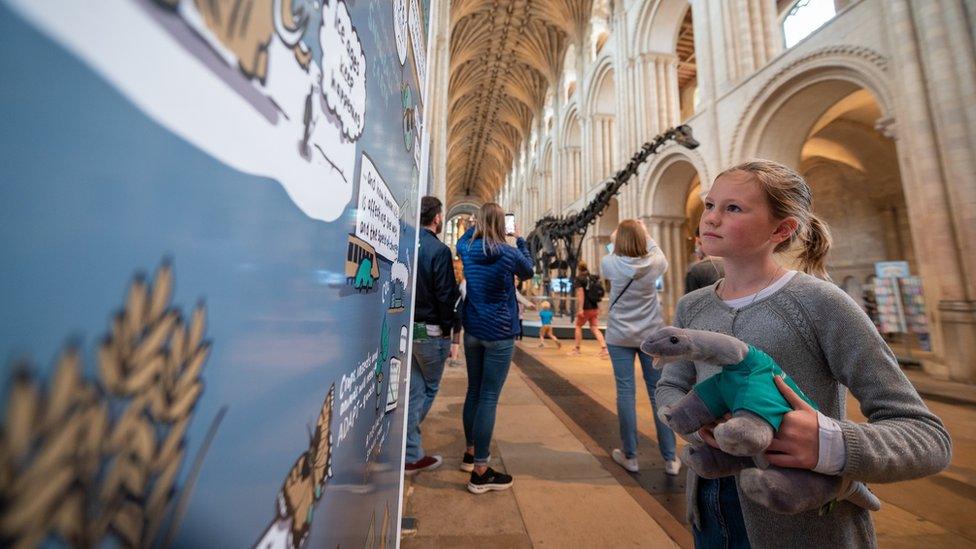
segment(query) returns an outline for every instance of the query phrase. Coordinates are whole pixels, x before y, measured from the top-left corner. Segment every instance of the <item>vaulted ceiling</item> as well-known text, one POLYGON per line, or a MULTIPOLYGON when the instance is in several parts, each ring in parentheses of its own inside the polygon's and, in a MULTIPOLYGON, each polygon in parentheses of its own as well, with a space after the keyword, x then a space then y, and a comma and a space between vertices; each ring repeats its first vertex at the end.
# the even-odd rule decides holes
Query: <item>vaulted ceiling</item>
POLYGON ((448 203, 467 194, 488 202, 502 185, 523 140, 528 139, 534 114, 541 111, 549 86, 556 81, 564 54, 569 44, 579 41, 589 21, 593 0, 451 0, 451 61, 449 91, 447 182, 448 203))

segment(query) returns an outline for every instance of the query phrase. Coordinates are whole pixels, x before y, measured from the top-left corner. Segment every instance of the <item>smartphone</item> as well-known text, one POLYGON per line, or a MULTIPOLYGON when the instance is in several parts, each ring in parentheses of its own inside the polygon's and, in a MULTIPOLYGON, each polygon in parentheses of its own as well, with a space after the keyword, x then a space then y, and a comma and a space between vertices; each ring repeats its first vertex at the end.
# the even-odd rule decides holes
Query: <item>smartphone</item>
POLYGON ((505 231, 507 235, 511 235, 515 233, 515 214, 511 213, 505 213, 505 231))
POLYGON ((613 243, 607 243, 605 247, 608 253, 613 253, 614 245, 613 243))

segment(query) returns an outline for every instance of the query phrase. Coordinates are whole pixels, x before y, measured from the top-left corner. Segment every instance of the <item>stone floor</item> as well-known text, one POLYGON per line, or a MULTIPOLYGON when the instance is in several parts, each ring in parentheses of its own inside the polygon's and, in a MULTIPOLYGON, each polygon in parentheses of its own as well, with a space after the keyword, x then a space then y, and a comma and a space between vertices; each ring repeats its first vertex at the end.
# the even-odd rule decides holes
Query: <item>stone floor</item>
MULTIPOLYGON (((559 351, 550 343, 540 350, 535 340, 521 342, 499 406, 492 452, 493 466, 516 476, 513 490, 474 497, 465 490, 467 474, 456 469, 464 448, 460 417, 466 380, 463 364, 447 368, 440 394, 423 428, 427 451, 444 454, 445 464, 438 470, 408 478, 404 515, 418 518, 418 533, 403 540, 403 547, 560 547, 693 546, 690 534, 684 521, 683 478, 666 476, 656 446, 656 438, 647 395, 638 391, 640 474, 626 473, 609 458, 610 449, 618 445, 613 378, 608 360, 597 357, 595 343, 585 341, 583 356, 568 356, 566 344, 559 351)), ((938 475, 915 481, 871 486, 884 504, 874 517, 881 547, 976 547, 976 423, 976 402, 970 389, 928 379, 918 372, 908 372, 931 408, 946 422, 955 443, 951 467, 938 475)), ((847 403, 850 417, 863 420, 853 398, 847 403)))

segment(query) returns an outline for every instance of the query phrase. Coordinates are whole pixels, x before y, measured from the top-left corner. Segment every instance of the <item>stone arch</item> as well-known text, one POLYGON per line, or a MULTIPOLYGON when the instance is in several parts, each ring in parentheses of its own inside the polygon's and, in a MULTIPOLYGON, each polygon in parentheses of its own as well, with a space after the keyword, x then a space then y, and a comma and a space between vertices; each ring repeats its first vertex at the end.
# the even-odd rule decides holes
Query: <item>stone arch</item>
POLYGON ((701 154, 672 143, 664 147, 660 151, 639 177, 640 184, 638 192, 643 215, 683 215, 683 206, 658 209, 654 207, 656 193, 660 204, 667 202, 662 198, 667 191, 662 189, 669 184, 663 176, 673 164, 683 162, 689 164, 698 176, 702 186, 702 194, 711 186, 712 176, 705 161, 701 154))
POLYGON ((608 84, 608 77, 610 80, 609 85, 615 86, 616 69, 611 55, 603 54, 595 61, 595 65, 590 77, 586 91, 581 101, 584 112, 588 114, 599 112, 601 107, 606 108, 602 103, 600 93, 608 84))
POLYGON ((856 46, 837 46, 818 50, 797 60, 780 70, 755 94, 740 118, 733 136, 729 157, 733 163, 757 155, 794 165, 800 150, 814 124, 823 112, 818 106, 831 105, 858 89, 866 89, 875 97, 885 117, 890 116, 894 102, 888 79, 886 58, 872 49, 856 46), (781 139, 781 135, 790 135, 791 139, 781 139))
POLYGON ((561 141, 562 145, 561 155, 562 177, 561 185, 570 195, 569 203, 574 200, 583 193, 582 150, 582 136, 583 128, 576 103, 571 105, 567 110, 561 127, 562 131, 561 141))
POLYGON ((689 0, 644 0, 638 12, 631 35, 631 51, 638 53, 674 53, 683 18, 690 7, 689 0))
POLYGON ((453 203, 447 211, 446 219, 451 219, 460 215, 475 215, 481 206, 481 202, 473 200, 463 200, 453 203))
POLYGON ((616 71, 608 55, 602 58, 593 73, 585 98, 585 111, 589 115, 590 151, 590 163, 591 171, 586 179, 595 184, 610 176, 618 167, 617 148, 618 141, 617 130, 616 71))
MULTIPOLYGON (((865 279, 874 269, 876 263, 886 261, 906 261, 912 274, 920 274, 927 288, 934 284, 917 260, 914 236, 925 230, 908 211, 918 206, 906 202, 901 168, 906 163, 905 151, 897 151, 905 142, 895 142, 889 132, 893 109, 892 92, 885 58, 869 49, 844 46, 819 50, 785 67, 761 89, 744 115, 730 154, 734 162, 749 157, 768 158, 794 168, 803 175, 812 190, 814 211, 826 222, 835 238, 826 262, 831 279, 849 291, 857 289, 852 281, 865 279)), ((916 346, 918 342, 909 337, 885 335, 890 345, 901 348, 916 346)), ((935 304, 927 303, 927 318, 937 318, 935 304)), ((781 260, 796 265, 795 256, 786 253, 781 260)), ((938 332, 938 326, 928 326, 930 332, 938 332)))
POLYGON ((663 308, 668 319, 672 316, 678 299, 684 294, 684 274, 692 260, 691 254, 697 219, 692 219, 700 209, 696 207, 701 201, 702 190, 707 187, 708 176, 703 159, 695 152, 673 145, 664 149, 649 167, 643 178, 642 213, 651 235, 665 253, 670 265, 664 276, 664 289, 661 296, 663 308))

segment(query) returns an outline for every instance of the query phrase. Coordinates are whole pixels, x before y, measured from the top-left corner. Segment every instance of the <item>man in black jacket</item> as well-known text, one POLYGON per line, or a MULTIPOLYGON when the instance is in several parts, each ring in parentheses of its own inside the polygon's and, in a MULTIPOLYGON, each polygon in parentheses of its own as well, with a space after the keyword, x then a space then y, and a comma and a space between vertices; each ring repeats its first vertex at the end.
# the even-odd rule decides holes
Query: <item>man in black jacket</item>
POLYGON ((437 393, 446 361, 451 351, 452 335, 458 337, 460 324, 456 310, 460 295, 454 273, 451 250, 435 236, 443 228, 443 210, 441 201, 434 196, 424 196, 421 202, 421 231, 417 256, 413 343, 408 411, 405 474, 410 475, 423 470, 432 470, 441 465, 443 459, 438 455, 426 455, 421 444, 420 424, 427 414, 437 393))

